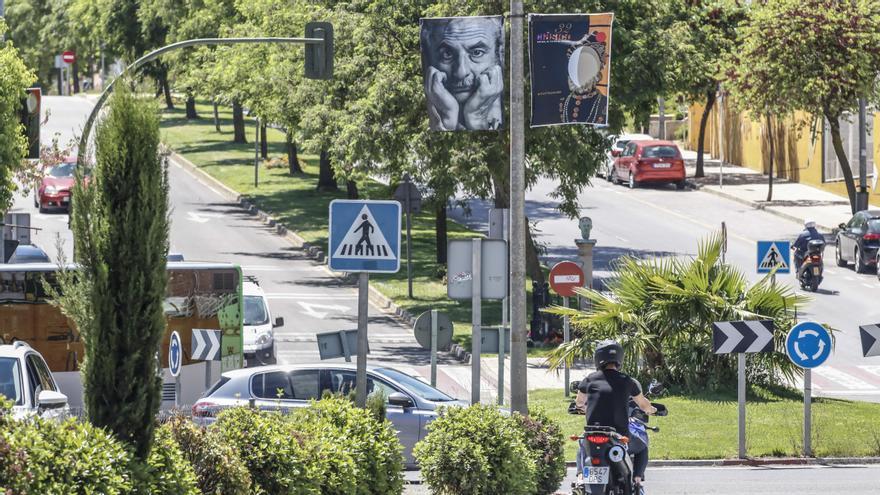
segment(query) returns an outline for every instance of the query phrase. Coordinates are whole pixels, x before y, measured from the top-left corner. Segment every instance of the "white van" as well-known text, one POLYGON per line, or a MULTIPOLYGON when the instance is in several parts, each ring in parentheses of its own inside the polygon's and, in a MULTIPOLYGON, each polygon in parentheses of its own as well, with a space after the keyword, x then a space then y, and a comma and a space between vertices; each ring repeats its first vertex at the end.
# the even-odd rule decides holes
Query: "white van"
POLYGON ((276 364, 274 329, 284 325, 284 320, 280 317, 273 319, 271 315, 266 297, 256 278, 246 276, 242 286, 244 302, 243 334, 244 356, 249 363, 262 364, 276 364))

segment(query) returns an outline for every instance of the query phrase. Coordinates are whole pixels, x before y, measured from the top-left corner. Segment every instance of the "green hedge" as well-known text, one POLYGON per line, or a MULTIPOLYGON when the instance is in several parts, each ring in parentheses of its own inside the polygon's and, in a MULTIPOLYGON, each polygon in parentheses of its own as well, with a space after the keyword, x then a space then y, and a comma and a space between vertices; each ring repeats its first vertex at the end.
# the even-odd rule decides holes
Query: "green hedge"
POLYGON ((251 491, 252 486, 250 474, 235 450, 222 437, 218 429, 199 427, 184 416, 174 416, 161 427, 172 435, 179 446, 184 457, 193 467, 200 492, 207 495, 248 495, 251 491))
POLYGON ((530 451, 536 467, 536 495, 549 495, 556 492, 566 473, 566 469, 564 453, 565 439, 559 425, 553 421, 541 410, 530 410, 528 417, 517 414, 512 416, 524 436, 525 442, 530 451))

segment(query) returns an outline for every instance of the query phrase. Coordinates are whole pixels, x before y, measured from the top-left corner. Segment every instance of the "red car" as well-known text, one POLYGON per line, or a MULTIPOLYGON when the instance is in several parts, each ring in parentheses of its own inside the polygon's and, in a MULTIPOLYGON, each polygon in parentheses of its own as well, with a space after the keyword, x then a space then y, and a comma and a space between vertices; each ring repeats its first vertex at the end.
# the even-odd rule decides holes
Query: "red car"
POLYGON ((69 210, 71 190, 75 181, 74 173, 76 165, 76 158, 69 158, 63 162, 46 170, 35 191, 34 198, 34 205, 39 208, 40 213, 52 208, 58 208, 69 210))
POLYGON ((678 189, 685 189, 686 171, 681 153, 677 145, 671 141, 651 140, 630 141, 615 161, 615 167, 614 182, 619 184, 627 181, 630 188, 635 188, 644 183, 674 183, 678 189))

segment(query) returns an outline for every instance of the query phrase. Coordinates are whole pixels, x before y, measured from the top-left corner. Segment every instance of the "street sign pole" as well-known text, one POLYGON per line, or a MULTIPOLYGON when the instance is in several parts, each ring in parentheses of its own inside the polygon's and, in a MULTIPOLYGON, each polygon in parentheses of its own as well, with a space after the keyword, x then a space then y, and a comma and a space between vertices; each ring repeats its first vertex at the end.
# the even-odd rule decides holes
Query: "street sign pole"
POLYGON ((358 407, 364 408, 366 404, 367 383, 366 366, 368 339, 367 333, 369 296, 368 292, 369 284, 369 273, 365 272, 360 272, 358 276, 358 290, 359 294, 358 305, 358 329, 357 340, 358 344, 357 353, 356 378, 356 403, 358 407))
POLYGON ((804 373, 804 415, 803 448, 805 457, 811 457, 811 396, 812 392, 811 381, 811 369, 806 369, 804 373))
POLYGON ((859 98, 859 119, 858 123, 859 141, 859 175, 860 185, 858 193, 857 210, 862 211, 868 209, 867 172, 867 159, 866 108, 867 104, 865 98, 859 98))
POLYGON ((258 116, 255 120, 255 128, 254 149, 255 153, 254 168, 254 186, 258 187, 259 160, 259 120, 258 116))
POLYGON ((404 178, 407 185, 405 193, 405 200, 407 240, 407 268, 408 290, 408 298, 413 299, 413 280, 411 254, 412 250, 411 227, 411 214, 412 208, 411 199, 411 189, 409 186, 410 179, 408 175, 404 178))
POLYGON ((811 369, 820 366, 830 357, 833 343, 829 332, 819 323, 808 321, 796 324, 789 332, 786 338, 786 353, 792 363, 804 369, 804 405, 803 446, 804 456, 808 457, 812 456, 811 439, 811 402, 812 398, 811 369))
MULTIPOLYGON (((570 369, 567 359, 564 365, 564 390, 566 399, 570 396, 569 384, 570 380, 570 369)), ((569 316, 565 315, 563 318, 563 338, 564 344, 568 344, 570 340, 570 335, 569 316)), ((567 309, 569 308, 569 299, 567 296, 563 296, 563 307, 567 309)))
POLYGON ((436 387, 437 379, 437 360, 438 320, 438 311, 435 309, 431 311, 431 345, 430 364, 431 368, 430 375, 430 379, 432 387, 436 387))
POLYGON ((737 357, 738 367, 738 386, 737 384, 738 396, 738 454, 740 459, 746 458, 746 367, 746 357, 745 353, 738 353, 737 357))
POLYGON ((471 403, 476 404, 480 402, 481 326, 482 317, 481 312, 482 291, 481 282, 482 277, 481 272, 481 255, 482 249, 481 242, 481 238, 475 238, 471 240, 473 244, 472 253, 472 294, 471 298, 472 306, 472 335, 471 370, 472 374, 471 387, 471 403))

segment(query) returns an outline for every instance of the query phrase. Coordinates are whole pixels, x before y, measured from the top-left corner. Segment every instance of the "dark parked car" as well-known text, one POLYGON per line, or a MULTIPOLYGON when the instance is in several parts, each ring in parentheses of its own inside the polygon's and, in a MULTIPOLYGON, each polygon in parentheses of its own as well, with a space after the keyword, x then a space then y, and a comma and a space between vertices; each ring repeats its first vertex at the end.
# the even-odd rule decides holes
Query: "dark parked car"
POLYGON ((878 248, 880 248, 880 209, 857 212, 847 224, 840 224, 837 239, 836 260, 838 266, 845 267, 852 261, 855 265, 855 270, 859 273, 867 273, 872 266, 876 267, 878 260, 878 248))

